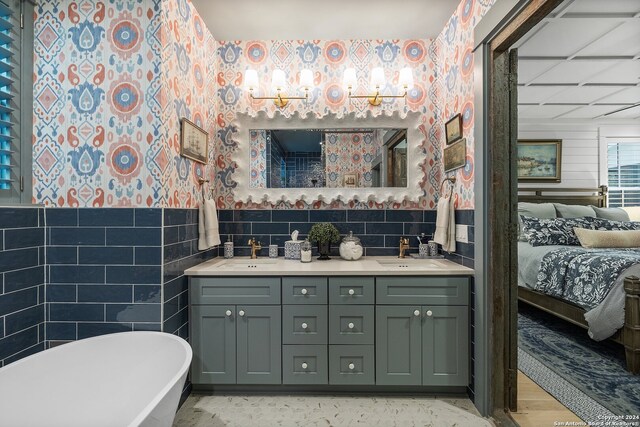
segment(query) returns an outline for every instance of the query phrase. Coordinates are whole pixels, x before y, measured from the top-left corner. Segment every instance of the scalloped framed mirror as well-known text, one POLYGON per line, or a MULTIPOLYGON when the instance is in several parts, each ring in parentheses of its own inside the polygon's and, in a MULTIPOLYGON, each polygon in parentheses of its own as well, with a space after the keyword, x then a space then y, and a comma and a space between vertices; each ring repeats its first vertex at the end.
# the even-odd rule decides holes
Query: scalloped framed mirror
POLYGON ((313 114, 301 115, 295 113, 289 118, 277 112, 272 118, 262 111, 252 115, 244 113, 237 114, 232 137, 237 144, 233 159, 237 166, 233 176, 236 182, 235 199, 247 202, 305 201, 311 203, 319 200, 328 203, 338 200, 346 202, 353 200, 383 202, 418 201, 423 194, 421 185, 424 175, 421 165, 425 160, 424 144, 425 136, 420 129, 420 114, 412 112, 361 116, 350 114, 339 117, 331 113, 319 118, 313 114))

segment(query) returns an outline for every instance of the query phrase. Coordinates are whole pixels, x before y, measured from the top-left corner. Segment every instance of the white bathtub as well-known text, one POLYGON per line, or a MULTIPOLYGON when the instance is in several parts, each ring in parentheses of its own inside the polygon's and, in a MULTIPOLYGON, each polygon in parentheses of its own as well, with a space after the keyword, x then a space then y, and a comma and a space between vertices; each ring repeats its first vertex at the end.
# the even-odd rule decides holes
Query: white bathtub
POLYGON ((186 341, 174 335, 157 332, 126 332, 101 336, 69 343, 28 357, 0 369, 0 426, 21 427, 92 427, 157 426, 168 427, 172 425, 192 356, 192 350, 186 341))

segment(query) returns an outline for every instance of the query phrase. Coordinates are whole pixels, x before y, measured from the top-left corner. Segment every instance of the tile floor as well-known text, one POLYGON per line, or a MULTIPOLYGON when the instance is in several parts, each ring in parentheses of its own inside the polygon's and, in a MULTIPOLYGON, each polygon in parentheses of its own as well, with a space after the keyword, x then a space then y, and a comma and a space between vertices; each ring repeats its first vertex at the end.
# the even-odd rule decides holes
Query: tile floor
POLYGON ((215 396, 192 394, 178 412, 173 427, 245 427, 296 426, 313 427, 317 426, 330 427, 355 426, 379 427, 438 426, 490 427, 494 425, 481 417, 469 399, 465 397, 453 398, 420 397, 338 396, 235 395, 215 396))

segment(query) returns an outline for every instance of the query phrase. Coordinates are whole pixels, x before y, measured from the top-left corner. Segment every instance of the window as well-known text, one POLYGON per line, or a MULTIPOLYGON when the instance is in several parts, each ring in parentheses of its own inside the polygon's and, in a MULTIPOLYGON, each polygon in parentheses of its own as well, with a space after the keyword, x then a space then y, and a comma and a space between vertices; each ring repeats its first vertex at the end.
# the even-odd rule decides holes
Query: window
POLYGON ((33 90, 31 82, 33 54, 33 19, 23 20, 24 16, 33 17, 33 5, 28 0, 0 0, 0 203, 31 203, 31 150, 33 90))
POLYGON ((609 206, 613 207, 634 206, 640 206, 640 140, 626 140, 623 142, 613 142, 610 138, 607 144, 607 174, 609 190, 609 206))

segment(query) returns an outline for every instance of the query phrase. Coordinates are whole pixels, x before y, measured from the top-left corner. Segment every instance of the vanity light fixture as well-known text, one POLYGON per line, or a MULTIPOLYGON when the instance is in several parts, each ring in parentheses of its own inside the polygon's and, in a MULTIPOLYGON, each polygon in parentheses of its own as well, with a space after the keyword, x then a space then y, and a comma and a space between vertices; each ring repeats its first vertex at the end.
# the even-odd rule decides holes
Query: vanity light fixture
POLYGON ((271 85, 271 92, 275 94, 274 96, 267 96, 263 97, 254 95, 259 91, 259 81, 257 71, 252 69, 246 69, 244 79, 244 86, 249 92, 252 99, 261 100, 273 100, 275 105, 281 108, 286 107, 291 99, 301 99, 308 100, 309 91, 314 87, 312 70, 306 69, 300 71, 300 88, 305 91, 305 96, 287 96, 285 93, 287 86, 285 71, 278 69, 273 70, 271 85))
POLYGON ((353 67, 345 70, 343 78, 343 85, 348 94, 348 98, 364 98, 368 99, 369 103, 374 106, 379 106, 384 98, 406 98, 409 89, 413 88, 414 84, 412 72, 410 68, 406 67, 400 70, 399 79, 399 84, 404 90, 403 94, 397 95, 384 95, 380 94, 380 90, 386 83, 384 71, 381 67, 376 67, 371 70, 370 85, 370 91, 375 93, 368 95, 353 95, 352 91, 357 85, 357 80, 356 71, 353 67))

